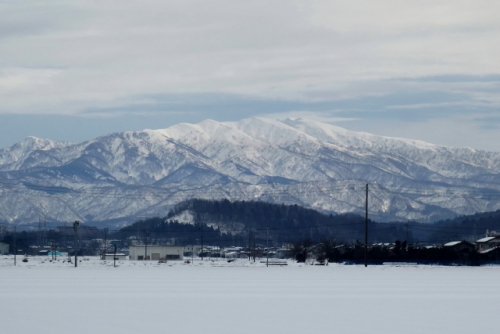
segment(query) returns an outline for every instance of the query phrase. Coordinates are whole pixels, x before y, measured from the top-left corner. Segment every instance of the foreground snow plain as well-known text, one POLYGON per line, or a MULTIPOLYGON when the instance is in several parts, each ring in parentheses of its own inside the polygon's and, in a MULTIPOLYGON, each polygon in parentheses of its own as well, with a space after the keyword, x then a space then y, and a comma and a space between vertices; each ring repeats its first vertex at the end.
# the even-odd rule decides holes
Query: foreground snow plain
POLYGON ((0 328, 2 333, 48 333, 52 334, 129 333, 265 333, 467 333, 495 330, 500 300, 500 267, 451 267, 403 265, 361 266, 340 265, 316 266, 288 262, 288 266, 272 266, 267 269, 264 263, 240 260, 230 263, 220 260, 195 260, 191 265, 176 260, 163 265, 153 262, 120 261, 115 269, 111 261, 106 262, 93 258, 82 259, 77 268, 60 259, 56 263, 34 257, 24 264, 19 256, 16 268, 11 257, 0 257, 0 328))

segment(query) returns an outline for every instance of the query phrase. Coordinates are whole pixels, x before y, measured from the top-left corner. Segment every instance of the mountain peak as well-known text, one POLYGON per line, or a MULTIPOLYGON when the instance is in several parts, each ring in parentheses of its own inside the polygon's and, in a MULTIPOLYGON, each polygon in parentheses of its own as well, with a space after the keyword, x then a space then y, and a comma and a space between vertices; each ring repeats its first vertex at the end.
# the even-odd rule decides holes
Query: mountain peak
POLYGON ((389 219, 417 219, 423 221, 445 216, 500 208, 500 153, 455 149, 412 140, 378 136, 361 132, 350 131, 334 125, 303 118, 289 118, 281 121, 263 117, 253 117, 234 122, 220 122, 208 119, 197 124, 182 123, 163 129, 121 133, 100 137, 78 145, 68 145, 34 137, 30 137, 8 149, 0 150, 0 178, 19 186, 19 191, 14 194, 16 202, 33 201, 29 210, 20 211, 10 204, 8 196, 0 199, 0 209, 8 217, 33 221, 43 208, 58 214, 57 220, 77 219, 74 214, 89 215, 104 220, 149 213, 160 216, 173 205, 190 198, 228 198, 232 200, 260 200, 301 204, 322 210, 338 212, 363 212, 361 187, 370 182, 372 214, 389 219), (49 196, 33 196, 44 187, 62 190, 49 196), (31 188, 27 185, 43 183, 43 187, 31 188), (486 188, 488 196, 478 197, 486 188))
POLYGON ((58 142, 47 139, 44 139, 32 136, 28 136, 21 142, 15 144, 6 150, 8 150, 13 154, 17 156, 34 151, 38 150, 45 151, 50 150, 54 148, 62 147, 67 145, 70 143, 58 142))

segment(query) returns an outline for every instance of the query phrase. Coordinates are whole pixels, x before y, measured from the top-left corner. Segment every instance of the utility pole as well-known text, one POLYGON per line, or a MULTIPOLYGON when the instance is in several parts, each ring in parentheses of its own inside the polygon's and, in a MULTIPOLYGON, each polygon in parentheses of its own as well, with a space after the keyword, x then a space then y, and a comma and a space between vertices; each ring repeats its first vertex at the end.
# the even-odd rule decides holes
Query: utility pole
POLYGON ((148 241, 149 233, 150 232, 146 231, 145 236, 145 252, 144 259, 146 262, 147 258, 147 249, 148 241))
POLYGON ((220 227, 220 221, 218 224, 219 240, 219 260, 222 260, 222 235, 220 227))
POLYGON ((114 245, 114 267, 116 267, 116 261, 117 257, 116 259, 117 247, 115 243, 114 245))
POLYGON ((201 247, 201 251, 200 256, 201 254, 201 259, 203 262, 203 250, 204 246, 203 229, 203 222, 201 222, 200 225, 201 238, 200 239, 201 247))
POLYGON ((108 228, 104 228, 104 249, 103 253, 104 259, 106 258, 107 246, 107 238, 108 228))
POLYGON ((75 269, 77 266, 78 261, 77 258, 77 242, 78 228, 80 224, 80 222, 79 221, 75 221, 73 224, 73 228, 75 233, 74 238, 74 243, 75 261, 75 269))
POLYGON ((365 267, 367 267, 368 251, 368 193, 369 187, 367 183, 366 186, 366 191, 365 210, 365 259, 364 263, 365 267))
POLYGON ((253 262, 255 262, 256 256, 256 234, 254 234, 253 243, 253 262))
POLYGON ((252 256, 251 247, 251 232, 249 229, 248 236, 248 258, 250 262, 251 260, 251 254, 252 256))
POLYGON ((47 220, 46 216, 44 217, 43 228, 41 238, 42 245, 45 246, 47 242, 47 220))
POLYGON ((268 267, 269 257, 269 248, 268 244, 269 234, 268 228, 266 228, 266 235, 267 233, 266 238, 266 267, 268 267))
POLYGON ((408 250, 409 242, 409 224, 405 224, 406 228, 406 242, 407 248, 408 250))
POLYGON ((39 216, 38 226, 37 237, 37 245, 39 249, 41 246, 41 220, 39 216))
POLYGON ((17 250, 17 235, 16 226, 14 226, 14 266, 16 266, 16 262, 17 258, 16 260, 17 250))

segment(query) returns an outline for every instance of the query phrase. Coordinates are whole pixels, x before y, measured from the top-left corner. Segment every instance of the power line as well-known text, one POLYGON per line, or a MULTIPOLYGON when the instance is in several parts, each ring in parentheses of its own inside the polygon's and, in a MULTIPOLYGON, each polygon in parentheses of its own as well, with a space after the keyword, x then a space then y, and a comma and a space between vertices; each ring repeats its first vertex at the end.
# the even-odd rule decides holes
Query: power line
MULTIPOLYGON (((121 189, 117 192, 115 187, 105 187, 97 189, 74 189, 49 186, 31 185, 27 188, 37 192, 36 196, 56 196, 56 198, 70 196, 84 196, 104 198, 122 198, 147 200, 149 195, 151 199, 156 198, 154 206, 169 200, 174 202, 177 197, 179 202, 197 196, 192 193, 203 189, 208 198, 234 198, 234 196, 244 197, 250 194, 254 200, 261 200, 267 196, 271 196, 278 200, 279 196, 285 196, 289 199, 300 200, 300 196, 312 194, 333 198, 337 201, 341 200, 340 194, 351 193, 360 197, 361 184, 362 180, 348 180, 344 181, 332 180, 318 180, 301 182, 291 185, 276 184, 272 189, 258 189, 259 184, 248 185, 240 184, 246 188, 230 195, 226 190, 216 187, 224 184, 211 185, 194 188, 181 187, 174 189, 169 189, 147 186, 142 186, 125 191, 121 189), (320 186, 326 182, 344 183, 326 186, 320 186), (45 195, 39 193, 45 191, 45 195)), ((374 188, 395 196, 455 196, 466 199, 485 200, 484 196, 490 199, 500 198, 500 191, 480 189, 471 189, 477 193, 464 194, 462 189, 451 190, 447 187, 438 187, 434 186, 418 190, 414 188, 394 187, 397 189, 390 189, 377 183, 373 183, 374 188)), ((1 181, 1 185, 14 191, 13 186, 17 184, 1 181)), ((380 193, 373 193, 375 198, 380 197, 380 193)), ((376 202, 371 204, 375 211, 376 202)))

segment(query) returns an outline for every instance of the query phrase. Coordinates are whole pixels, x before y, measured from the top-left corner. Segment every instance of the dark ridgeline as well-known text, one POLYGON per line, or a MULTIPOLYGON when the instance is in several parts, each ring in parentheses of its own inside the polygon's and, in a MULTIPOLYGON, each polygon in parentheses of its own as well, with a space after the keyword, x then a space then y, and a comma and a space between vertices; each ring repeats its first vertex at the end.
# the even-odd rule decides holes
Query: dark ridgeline
POLYGON ((439 221, 433 224, 433 232, 428 238, 430 242, 440 243, 456 240, 462 240, 475 241, 485 236, 486 230, 500 232, 500 209, 493 212, 479 213, 466 216, 460 216, 454 219, 450 219, 439 221))
MULTIPOLYGON (((192 244, 197 242, 201 236, 200 226, 203 225, 204 242, 222 246, 246 246, 251 238, 259 244, 265 244, 268 232, 271 245, 279 246, 305 239, 310 239, 314 242, 318 242, 326 238, 330 238, 342 242, 353 242, 364 239, 364 217, 353 214, 327 214, 295 205, 275 204, 257 201, 251 201, 207 200, 195 199, 180 203, 163 218, 153 218, 139 221, 122 229, 117 233, 121 239, 140 234, 147 230, 150 238, 159 241, 168 241, 178 244, 192 244), (182 224, 175 218, 184 213, 192 213, 194 220, 194 224, 182 224)), ((379 224, 369 220, 370 239, 379 242, 387 242, 402 238, 406 235, 406 228, 400 224, 379 224)))

